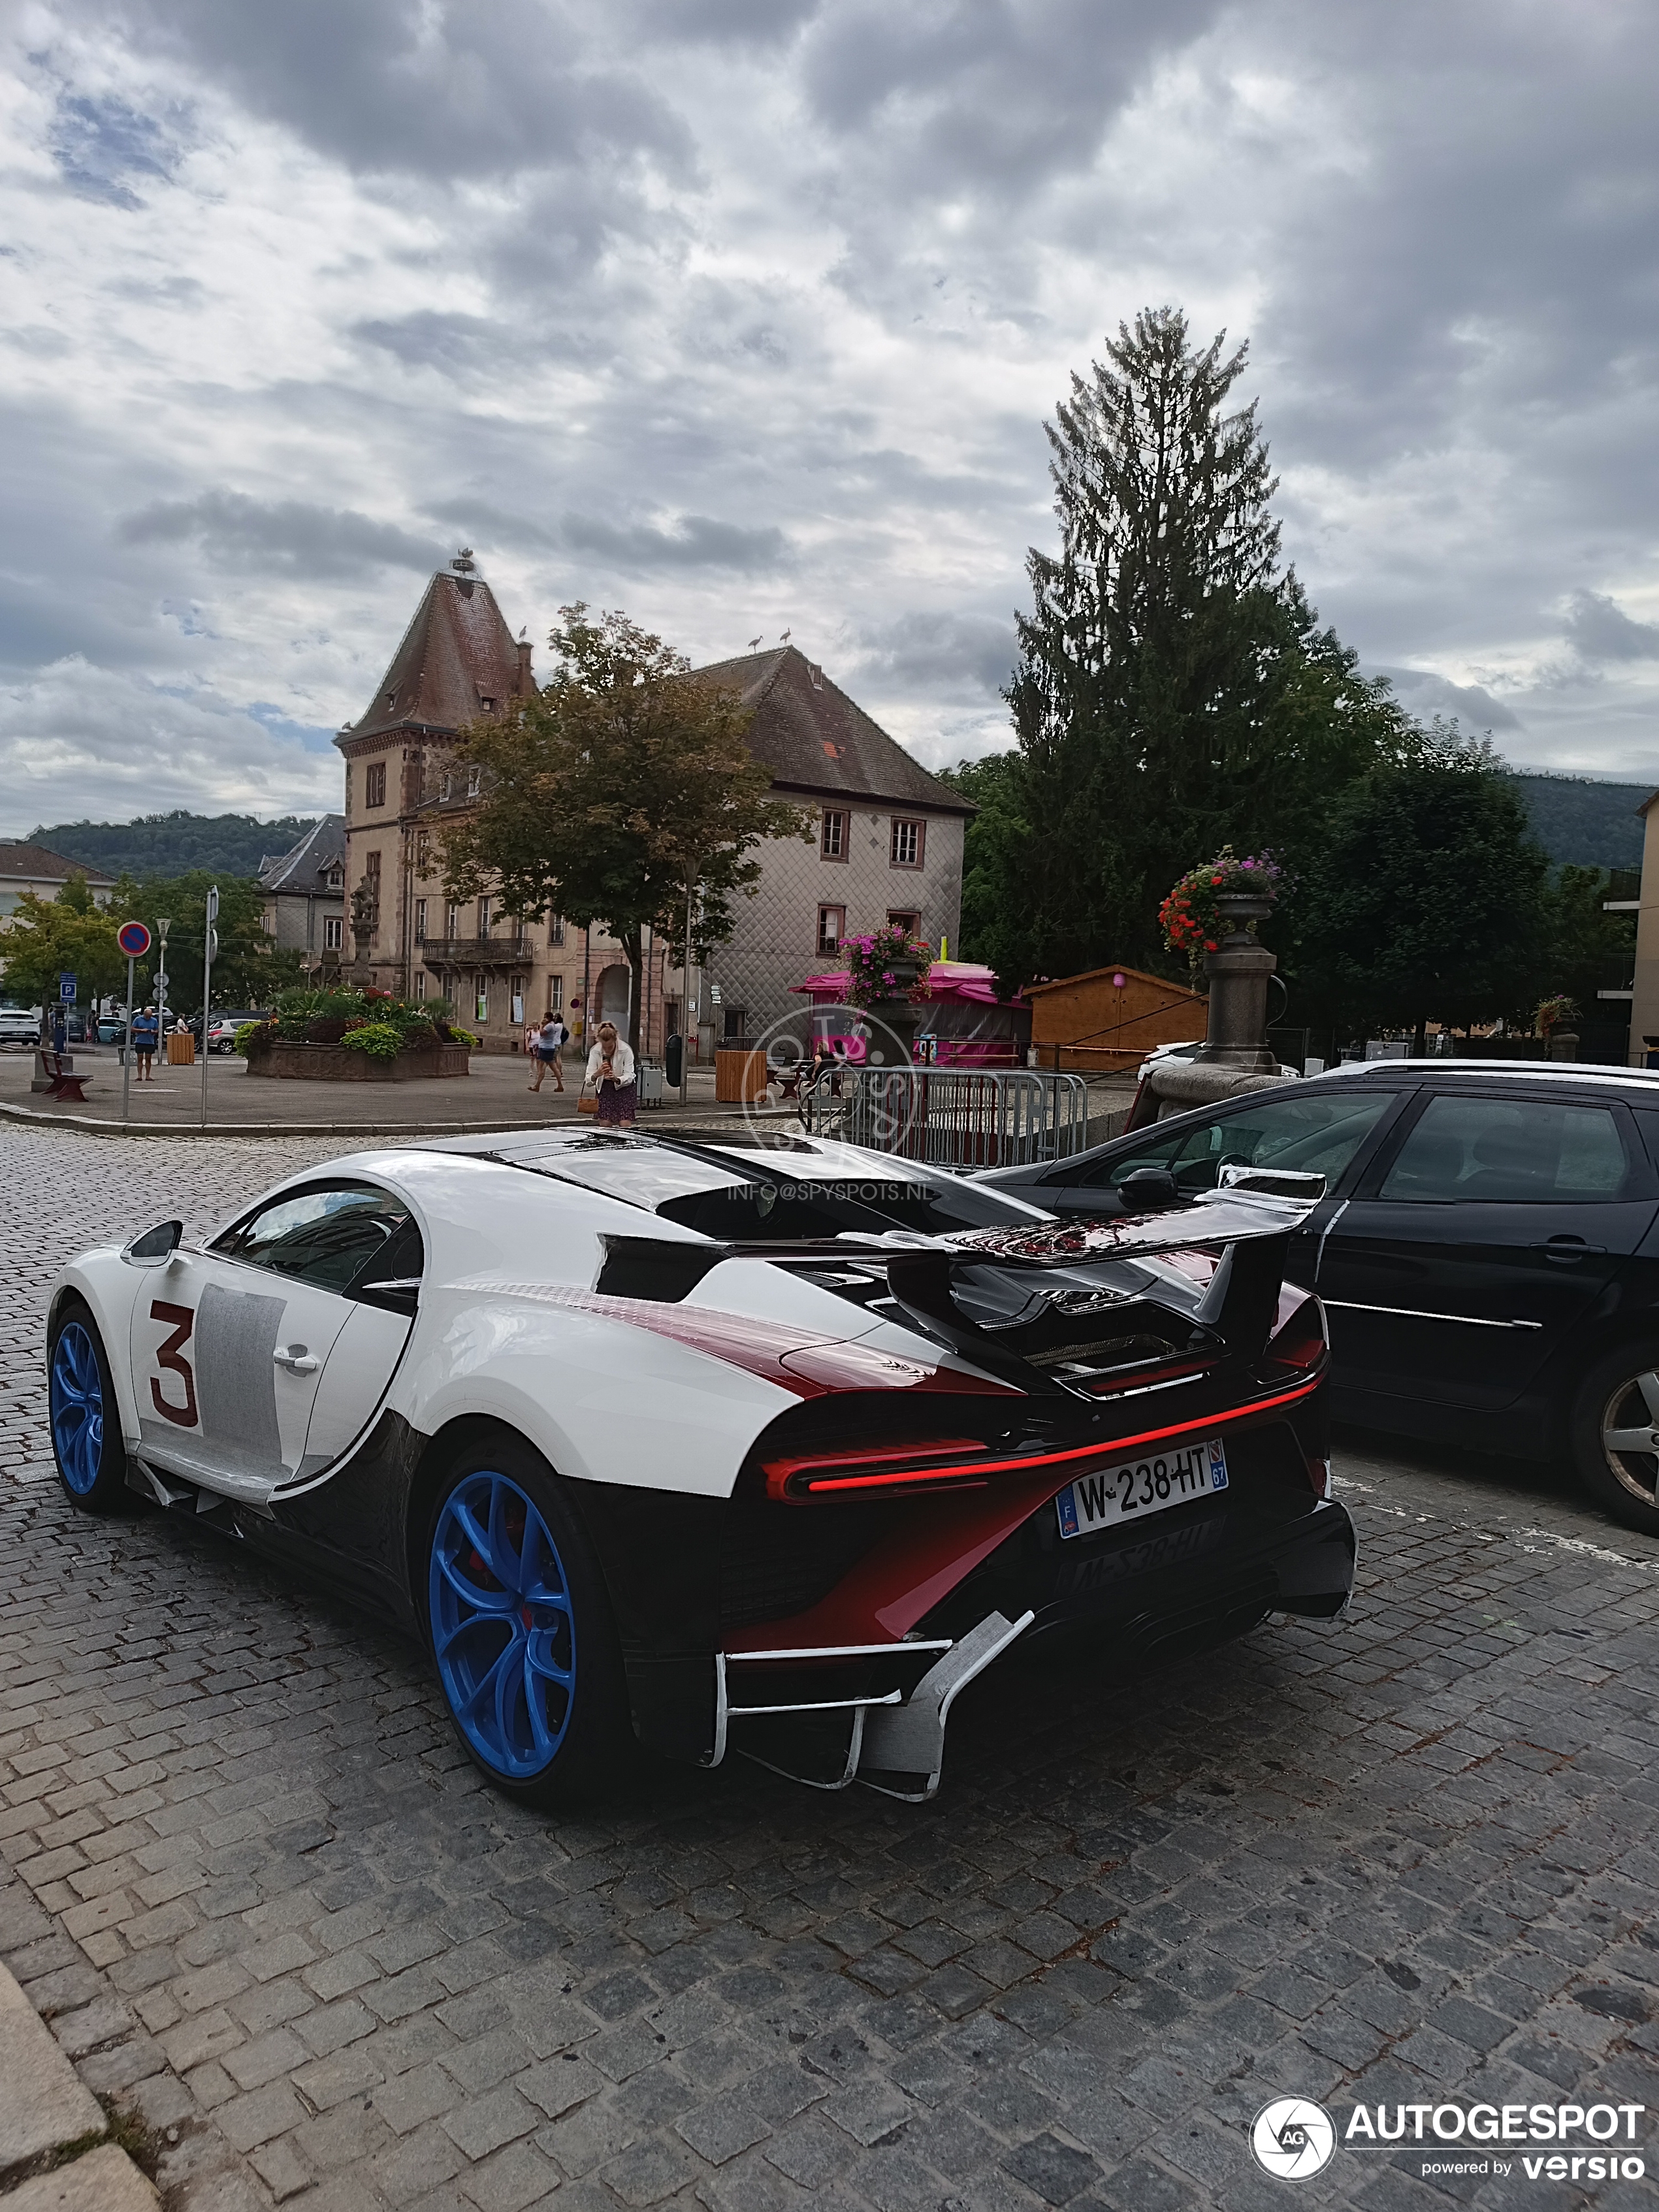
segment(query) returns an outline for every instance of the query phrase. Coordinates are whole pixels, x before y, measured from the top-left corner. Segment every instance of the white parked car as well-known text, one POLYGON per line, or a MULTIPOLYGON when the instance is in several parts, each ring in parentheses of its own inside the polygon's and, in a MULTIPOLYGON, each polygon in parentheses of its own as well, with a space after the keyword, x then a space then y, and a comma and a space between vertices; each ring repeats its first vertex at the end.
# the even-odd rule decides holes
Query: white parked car
POLYGON ((425 1638, 465 1750, 503 1790, 531 1796, 594 1776, 628 1738, 708 1765, 738 1748, 821 1784, 864 1782, 918 1800, 939 1786, 947 1713, 958 1690, 1018 1638, 1086 1626, 1104 1644, 1180 1660, 1280 1610, 1329 1617, 1348 1601, 1354 1531, 1330 1493, 1322 1399, 1327 1342, 1318 1300, 1280 1281, 1289 1237, 1318 1197, 1219 1188, 1190 1206, 1099 1225, 1063 1223, 1025 1200, 885 1157, 805 1139, 703 1145, 571 1127, 363 1152, 287 1180, 201 1243, 185 1245, 177 1220, 72 1260, 53 1290, 48 1328, 52 1449, 70 1500, 95 1513, 153 1499, 318 1571, 425 1638))
POLYGON ((0 1047, 11 1045, 32 1048, 38 1043, 40 1033, 41 1008, 0 1007, 0 1047))

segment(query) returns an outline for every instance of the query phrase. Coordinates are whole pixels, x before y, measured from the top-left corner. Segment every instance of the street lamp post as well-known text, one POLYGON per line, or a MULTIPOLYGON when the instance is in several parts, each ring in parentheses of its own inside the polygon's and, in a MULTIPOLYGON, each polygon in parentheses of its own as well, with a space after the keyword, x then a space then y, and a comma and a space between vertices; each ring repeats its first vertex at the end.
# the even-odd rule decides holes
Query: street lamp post
POLYGON ((167 940, 171 925, 170 918, 161 918, 156 923, 156 934, 160 947, 160 961, 154 981, 158 993, 157 1007, 157 1039, 158 1051, 165 1064, 167 1024, 167 994, 170 981, 167 969, 167 940))
POLYGON ((205 1129, 208 1112, 208 1073, 211 970, 217 947, 216 921, 221 902, 217 884, 210 887, 207 895, 204 921, 204 955, 202 1023, 201 1126, 205 1129))

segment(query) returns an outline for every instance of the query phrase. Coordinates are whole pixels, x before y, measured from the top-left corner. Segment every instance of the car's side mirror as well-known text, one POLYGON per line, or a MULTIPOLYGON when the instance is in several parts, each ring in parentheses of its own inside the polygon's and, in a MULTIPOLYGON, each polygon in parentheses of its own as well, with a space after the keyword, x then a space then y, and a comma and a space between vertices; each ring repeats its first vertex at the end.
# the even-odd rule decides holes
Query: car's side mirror
POLYGON ((176 1219, 157 1224, 131 1241, 121 1251, 120 1258, 128 1264, 141 1267, 160 1267, 168 1264, 182 1239, 183 1222, 176 1219))
POLYGON ((1115 1186, 1116 1194, 1129 1210, 1181 1203, 1182 1193, 1170 1169, 1150 1164, 1130 1170, 1115 1186))

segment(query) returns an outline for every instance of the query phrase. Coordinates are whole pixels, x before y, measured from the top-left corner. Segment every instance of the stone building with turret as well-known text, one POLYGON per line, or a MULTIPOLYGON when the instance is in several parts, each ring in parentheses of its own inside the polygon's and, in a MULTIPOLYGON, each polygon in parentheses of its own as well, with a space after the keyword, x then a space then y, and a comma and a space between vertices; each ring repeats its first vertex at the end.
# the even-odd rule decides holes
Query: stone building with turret
MULTIPOLYGON (((365 714, 335 738, 344 761, 348 955, 374 985, 416 1000, 443 995, 490 1052, 513 1050, 526 1023, 558 1008, 580 1034, 586 1015, 627 1023, 631 983, 623 949, 602 930, 582 931, 556 915, 509 916, 490 896, 460 902, 448 899, 439 859, 443 826, 478 798, 478 773, 453 755, 461 729, 529 694, 534 684, 530 642, 514 636, 492 592, 465 553, 432 578, 365 714)), ((786 645, 696 672, 731 688, 752 713, 746 742, 772 771, 774 793, 810 812, 812 838, 766 842, 756 896, 733 901, 734 933, 691 982, 702 1059, 723 1036, 757 1036, 790 1015, 805 1032, 808 1011, 792 987, 836 963, 844 939, 899 921, 936 946, 958 932, 967 802, 922 768, 796 647, 786 645)), ((684 979, 653 947, 643 985, 641 1043, 653 1056, 682 1022, 684 979)))

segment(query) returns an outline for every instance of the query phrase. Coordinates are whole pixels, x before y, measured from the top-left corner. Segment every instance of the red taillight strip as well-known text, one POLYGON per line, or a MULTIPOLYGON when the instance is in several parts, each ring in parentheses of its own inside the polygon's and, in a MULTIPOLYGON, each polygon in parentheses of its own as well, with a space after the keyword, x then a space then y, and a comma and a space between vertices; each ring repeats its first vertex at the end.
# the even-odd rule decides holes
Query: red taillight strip
POLYGON ((768 1489, 772 1495, 818 1495, 830 1492, 945 1483, 977 1482, 992 1474, 1033 1473, 1085 1461, 1107 1464, 1122 1453, 1178 1435, 1211 1432, 1259 1413, 1304 1399, 1320 1386, 1320 1376, 1297 1388, 1213 1416, 1190 1418, 1172 1425, 1103 1443, 1042 1455, 1000 1460, 984 1460, 939 1468, 917 1468, 863 1474, 831 1475, 802 1480, 795 1491, 787 1491, 785 1486, 810 1468, 846 1465, 847 1459, 796 1459, 767 1463, 768 1489))

